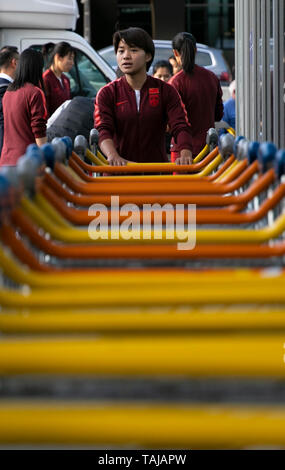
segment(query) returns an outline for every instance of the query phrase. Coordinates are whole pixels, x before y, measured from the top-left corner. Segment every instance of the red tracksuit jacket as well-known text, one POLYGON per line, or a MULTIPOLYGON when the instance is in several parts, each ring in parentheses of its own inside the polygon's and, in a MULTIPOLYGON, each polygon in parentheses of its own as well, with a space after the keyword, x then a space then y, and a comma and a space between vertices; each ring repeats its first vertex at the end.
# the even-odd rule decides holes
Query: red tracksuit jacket
MULTIPOLYGON (((210 128, 214 127, 215 121, 220 121, 223 116, 223 109, 222 92, 219 80, 214 73, 202 67, 195 65, 193 75, 188 75, 182 70, 172 77, 168 83, 175 87, 179 93, 184 104, 187 112, 188 119, 191 125, 191 130, 193 146, 193 156, 197 155, 205 145, 207 132, 210 128)), ((177 151, 177 147, 173 145, 172 151, 177 151)))
POLYGON ((96 97, 94 119, 94 126, 99 130, 99 144, 107 138, 113 139, 118 152, 121 157, 131 161, 140 162, 162 162, 167 161, 165 146, 165 135, 167 123, 177 145, 178 151, 185 149, 192 149, 190 128, 184 107, 178 94, 174 88, 161 80, 148 76, 140 92, 140 107, 138 112, 136 101, 135 92, 123 76, 100 89, 96 97))
POLYGON ((70 88, 70 83, 69 79, 66 75, 62 73, 61 77, 63 85, 63 87, 60 82, 56 76, 50 68, 43 73, 43 79, 45 90, 46 95, 47 109, 50 117, 54 112, 61 104, 67 100, 71 99, 70 88))
POLYGON ((27 82, 22 88, 15 91, 6 91, 3 100, 4 122, 4 141, 1 156, 0 165, 16 165, 18 158, 24 154, 28 145, 35 142, 35 138, 45 137, 46 133, 46 128, 47 114, 45 98, 43 91, 39 88, 27 82))

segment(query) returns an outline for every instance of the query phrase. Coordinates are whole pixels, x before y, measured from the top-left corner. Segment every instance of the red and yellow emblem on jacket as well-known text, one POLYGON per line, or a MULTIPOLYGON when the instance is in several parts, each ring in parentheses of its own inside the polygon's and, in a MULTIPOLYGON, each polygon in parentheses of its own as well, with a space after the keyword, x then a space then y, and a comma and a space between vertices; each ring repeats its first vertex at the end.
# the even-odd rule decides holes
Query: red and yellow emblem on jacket
POLYGON ((157 107, 159 103, 159 89, 157 88, 149 88, 149 100, 150 106, 155 107, 157 107))

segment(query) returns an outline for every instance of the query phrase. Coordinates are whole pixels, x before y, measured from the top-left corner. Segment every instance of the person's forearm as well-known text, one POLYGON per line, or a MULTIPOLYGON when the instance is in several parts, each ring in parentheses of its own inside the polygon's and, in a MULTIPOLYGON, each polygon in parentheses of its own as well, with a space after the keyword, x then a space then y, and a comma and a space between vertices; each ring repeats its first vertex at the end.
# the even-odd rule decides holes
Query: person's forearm
POLYGON ((40 146, 45 144, 46 142, 47 144, 47 137, 45 136, 46 137, 36 138, 35 139, 36 144, 40 147, 40 146))
POLYGON ((108 159, 117 158, 121 158, 116 149, 114 143, 112 139, 104 139, 100 144, 100 148, 104 154, 107 158, 108 159))
POLYGON ((184 160, 186 159, 188 160, 189 164, 191 164, 193 160, 193 158, 191 150, 187 149, 182 149, 180 152, 180 158, 184 160))
POLYGON ((119 166, 126 165, 127 161, 120 156, 117 151, 115 147, 114 143, 112 139, 107 138, 101 142, 100 143, 100 148, 107 158, 109 164, 115 166, 119 166))
POLYGON ((192 158, 192 153, 190 149, 182 149, 180 152, 180 157, 188 157, 192 158))
POLYGON ((193 163, 193 161, 192 152, 188 149, 182 149, 180 152, 180 156, 176 159, 175 163, 179 165, 188 165, 193 163))

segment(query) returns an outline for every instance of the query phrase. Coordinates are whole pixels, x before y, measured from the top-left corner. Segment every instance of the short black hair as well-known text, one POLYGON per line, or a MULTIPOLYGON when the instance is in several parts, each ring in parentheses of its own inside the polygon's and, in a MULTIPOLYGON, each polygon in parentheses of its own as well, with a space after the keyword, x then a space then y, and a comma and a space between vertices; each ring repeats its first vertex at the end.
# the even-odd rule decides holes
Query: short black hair
POLYGON ((22 87, 27 83, 30 83, 38 87, 41 85, 44 91, 42 76, 44 62, 42 53, 31 48, 28 48, 21 53, 18 64, 16 69, 14 82, 9 85, 8 90, 11 91, 15 91, 22 87))
POLYGON ((157 72, 158 68, 164 67, 168 69, 171 75, 173 74, 173 70, 172 66, 169 61, 164 60, 160 60, 156 62, 155 63, 153 66, 153 74, 155 74, 157 72))
POLYGON ((4 67, 8 67, 12 59, 18 57, 19 53, 17 47, 11 46, 3 46, 0 50, 0 68, 4 67))
POLYGON ((118 47, 121 40, 124 40, 128 46, 134 46, 138 47, 151 55, 151 59, 146 65, 146 70, 148 71, 150 67, 154 57, 155 49, 153 41, 151 37, 144 29, 137 27, 131 27, 124 30, 116 31, 113 36, 113 43, 116 55, 117 53, 118 47))

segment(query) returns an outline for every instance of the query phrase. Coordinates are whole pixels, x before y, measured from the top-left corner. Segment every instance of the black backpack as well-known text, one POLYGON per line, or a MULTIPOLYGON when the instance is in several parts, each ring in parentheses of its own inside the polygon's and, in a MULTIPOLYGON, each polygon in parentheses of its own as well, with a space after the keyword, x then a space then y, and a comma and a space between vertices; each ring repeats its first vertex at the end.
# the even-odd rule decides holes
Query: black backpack
POLYGON ((58 137, 69 136, 74 142, 74 138, 78 135, 84 135, 89 142, 89 135, 90 131, 94 126, 94 98, 83 97, 81 96, 75 96, 70 102, 60 113, 53 123, 47 128, 47 138, 50 143, 54 137, 58 137))

